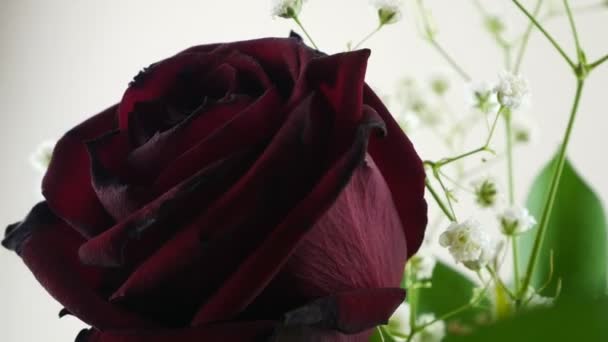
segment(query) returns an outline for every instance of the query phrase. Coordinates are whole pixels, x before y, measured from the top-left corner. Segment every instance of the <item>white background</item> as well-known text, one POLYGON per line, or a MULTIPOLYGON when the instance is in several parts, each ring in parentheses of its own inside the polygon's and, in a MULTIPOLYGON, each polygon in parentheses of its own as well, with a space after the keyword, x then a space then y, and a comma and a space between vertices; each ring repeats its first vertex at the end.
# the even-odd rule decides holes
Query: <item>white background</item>
MULTIPOLYGON (((293 24, 283 20, 270 19, 268 2, 260 0, 190 0, 186 1, 116 0, 93 1, 89 0, 0 0, 0 183, 0 226, 20 220, 38 199, 37 189, 40 176, 28 163, 28 157, 40 141, 57 138, 70 127, 118 100, 131 78, 143 67, 192 45, 273 36, 286 36, 293 24)), ((556 149, 565 125, 575 83, 564 63, 539 34, 534 34, 523 70, 532 85, 533 105, 527 113, 540 125, 540 138, 535 145, 516 150, 517 197, 523 199, 533 176, 556 149)), ((10 342, 33 341, 72 341, 82 324, 70 317, 59 320, 57 314, 61 308, 38 284, 16 255, 0 250, 0 340, 10 342)), ((367 79, 374 87, 389 92, 398 78, 409 74, 424 79, 433 71, 446 69, 439 55, 420 39, 412 12, 406 12, 403 21, 384 30, 366 46, 372 49, 367 79)), ((479 16, 469 0, 428 0, 440 31, 439 39, 446 47, 476 79, 494 80, 501 69, 501 55, 482 27, 479 16)), ((608 164, 605 159, 608 125, 606 108, 608 69, 606 64, 590 78, 584 95, 569 154, 575 165, 603 199, 608 198, 608 164)), ((328 52, 341 52, 349 40, 358 40, 374 27, 376 20, 374 11, 365 0, 310 0, 301 18, 322 49, 328 52)), ((578 15, 579 31, 589 56, 593 60, 608 52, 608 9, 578 15)), ((508 0, 484 1, 495 13, 507 15, 516 32, 522 30, 524 19, 508 0)), ((431 135, 422 132, 412 136, 424 159, 443 157, 431 135)), ((574 52, 565 17, 548 22, 548 27, 570 52, 574 52)), ((453 77, 453 103, 456 108, 464 108, 463 83, 453 77)), ((483 138, 472 136, 472 147, 476 147, 483 138)), ((574 4, 595 3, 591 1, 574 0, 574 4)))

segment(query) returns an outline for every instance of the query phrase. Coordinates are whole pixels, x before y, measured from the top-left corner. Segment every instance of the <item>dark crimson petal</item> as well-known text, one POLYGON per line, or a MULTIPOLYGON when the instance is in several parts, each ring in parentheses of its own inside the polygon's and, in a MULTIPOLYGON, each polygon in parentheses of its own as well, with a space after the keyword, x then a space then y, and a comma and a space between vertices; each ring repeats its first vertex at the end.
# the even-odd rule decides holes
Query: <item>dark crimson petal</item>
POLYGON ((145 144, 132 151, 128 158, 130 169, 133 173, 141 175, 147 180, 153 181, 164 168, 173 168, 173 160, 191 148, 228 122, 251 104, 251 99, 239 95, 228 102, 217 103, 208 108, 202 108, 178 125, 169 130, 156 135, 145 144))
POLYGON ((129 127, 131 114, 135 109, 136 103, 144 103, 157 100, 163 97, 171 91, 180 76, 186 69, 195 67, 200 69, 211 68, 219 63, 218 56, 214 56, 202 53, 183 53, 155 64, 146 72, 146 78, 145 82, 129 87, 123 96, 118 111, 118 123, 120 129, 126 131, 129 127))
POLYGON ((89 237, 97 234, 112 224, 112 219, 104 209, 96 195, 91 183, 90 162, 85 142, 100 136, 115 129, 117 104, 89 119, 65 134, 56 145, 49 167, 42 184, 42 192, 48 203, 55 213, 85 236, 89 237))
POLYGON ((278 314, 316 298, 351 290, 370 288, 398 287, 401 282, 406 256, 406 239, 398 212, 392 198, 391 192, 371 156, 367 155, 364 163, 357 168, 348 184, 333 204, 316 223, 299 244, 285 265, 267 287, 243 313, 244 317, 274 317, 278 314))
POLYGON ((131 180, 137 178, 132 174, 132 170, 127 170, 125 161, 129 152, 130 145, 128 136, 122 132, 117 130, 109 133, 97 139, 88 142, 87 145, 91 162, 91 169, 93 188, 103 206, 110 215, 118 222, 125 218, 133 212, 141 207, 153 198, 153 193, 149 188, 132 183, 131 180))
POLYGON ((182 180, 188 178, 199 170, 226 155, 230 155, 246 146, 256 146, 268 141, 275 132, 284 115, 280 97, 276 89, 271 87, 259 98, 244 110, 236 114, 226 123, 222 127, 218 126, 215 130, 197 144, 192 145, 187 151, 166 165, 156 180, 154 186, 155 191, 162 193, 182 180))
POLYGON ((103 329, 127 329, 143 328, 149 325, 138 316, 128 313, 106 301, 99 292, 105 287, 111 275, 102 269, 82 265, 79 260, 77 254, 78 247, 85 241, 83 237, 54 215, 44 201, 33 208, 30 214, 15 229, 14 225, 7 237, 11 243, 2 244, 16 247, 25 263, 44 288, 71 313, 87 323, 103 329), (19 242, 14 241, 14 236, 19 236, 19 242))
MULTIPOLYGON (((241 174, 250 162, 252 153, 245 153, 241 151, 212 164, 200 171, 194 176, 184 181, 123 220, 118 224, 80 246, 79 254, 82 261, 86 264, 109 267, 132 265, 152 251, 178 231, 192 215, 205 210, 206 205, 214 199, 241 174)), ((243 148, 252 149, 251 145, 243 148)))
POLYGON ((367 85, 364 94, 364 102, 374 108, 386 124, 388 134, 386 138, 382 139, 373 138, 370 140, 369 151, 384 177, 393 196, 394 202, 399 212, 406 237, 408 257, 416 253, 423 240, 427 221, 427 205, 424 199, 424 186, 425 174, 423 165, 412 144, 381 101, 367 85))
POLYGON ((211 342, 215 341, 220 342, 266 342, 277 324, 272 321, 255 321, 249 322, 226 323, 170 330, 138 330, 130 331, 100 331, 95 329, 82 331, 78 337, 77 342, 211 342))
MULTIPOLYGON (((296 82, 303 74, 305 66, 315 57, 319 54, 305 45, 299 42, 295 39, 287 38, 266 38, 260 39, 230 43, 218 45, 211 53, 224 53, 232 51, 238 51, 243 54, 251 56, 254 59, 261 65, 272 82, 278 89, 285 99, 289 97, 296 82)), ((206 46, 197 46, 184 51, 192 53, 207 49, 206 46)))
POLYGON ((268 234, 241 263, 236 271, 225 280, 220 287, 198 312, 193 321, 196 324, 229 318, 243 311, 269 283, 285 264, 297 245, 336 200, 341 192, 347 185, 358 166, 362 163, 366 153, 368 139, 373 129, 383 129, 383 123, 373 117, 369 117, 360 124, 351 147, 325 172, 323 176, 307 196, 297 203, 277 227, 271 230, 268 234))
POLYGON ((394 311, 403 301, 405 294, 403 290, 398 288, 381 288, 377 289, 365 289, 341 293, 319 299, 310 304, 287 313, 282 325, 278 327, 272 341, 318 341, 337 342, 342 341, 346 342, 357 341, 363 342, 368 341, 371 334, 371 329, 379 325, 386 324, 389 318, 394 311))

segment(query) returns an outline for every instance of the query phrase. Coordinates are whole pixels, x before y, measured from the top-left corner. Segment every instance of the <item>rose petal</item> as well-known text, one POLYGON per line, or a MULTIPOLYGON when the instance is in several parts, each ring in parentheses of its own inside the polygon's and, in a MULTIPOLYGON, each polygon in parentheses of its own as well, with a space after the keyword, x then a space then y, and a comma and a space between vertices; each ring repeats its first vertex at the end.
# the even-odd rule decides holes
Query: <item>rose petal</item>
POLYGON ((181 329, 167 330, 141 330, 128 332, 114 331, 85 330, 80 333, 76 342, 198 342, 215 341, 238 342, 266 341, 269 336, 271 335, 276 323, 271 321, 255 321, 250 322, 226 323, 181 329))
POLYGON ((287 313, 283 323, 283 328, 312 327, 333 330, 348 334, 355 334, 387 323, 392 314, 405 298, 405 291, 399 288, 378 288, 376 289, 363 289, 335 294, 317 300, 305 306, 287 313))
POLYGON ((391 196, 391 192, 369 154, 362 165, 358 166, 346 188, 341 192, 337 199, 298 245, 286 264, 257 298, 243 313, 244 317, 276 317, 277 313, 286 311, 314 299, 341 292, 367 288, 398 287, 401 282, 406 256, 406 245, 401 222, 391 196))
POLYGON ((186 179, 199 170, 212 162, 241 149, 245 146, 258 146, 269 140, 276 130, 284 115, 280 98, 275 88, 269 88, 261 97, 241 112, 234 115, 231 120, 211 133, 199 143, 191 146, 188 150, 166 165, 156 180, 153 188, 160 193, 173 186, 182 179, 186 179))
POLYGON ((42 191, 49 205, 55 213, 85 236, 89 237, 97 234, 112 224, 112 219, 105 210, 96 195, 91 183, 90 162, 85 142, 100 136, 115 129, 116 121, 116 112, 117 106, 113 106, 79 125, 64 135, 56 145, 48 170, 43 180, 42 191))
POLYGON ((237 97, 232 102, 224 103, 220 103, 213 105, 209 108, 202 108, 187 119, 173 128, 158 134, 141 146, 131 152, 128 159, 129 166, 133 173, 142 175, 147 180, 154 181, 160 171, 164 168, 173 168, 171 161, 181 155, 198 142, 205 139, 209 135, 227 122, 250 105, 250 99, 243 97, 237 97))
POLYGON ((237 178, 250 163, 252 153, 242 151, 210 165, 191 178, 184 181, 145 206, 132 214, 110 229, 85 243, 80 247, 79 254, 81 259, 85 264, 109 267, 128 266, 135 264, 154 250, 167 239, 178 232, 183 225, 195 214, 205 210, 206 206, 237 178))
MULTIPOLYGON (((296 82, 302 75, 305 67, 313 58, 320 54, 294 39, 286 38, 264 38, 254 40, 244 41, 218 45, 211 53, 225 53, 233 51, 237 51, 242 54, 250 56, 260 64, 266 73, 285 99, 289 97, 296 82)), ((198 52, 207 48, 204 46, 196 46, 185 51, 190 52, 198 52)))
POLYGON ((119 222, 130 214, 144 205, 152 199, 154 195, 153 191, 147 187, 132 183, 132 180, 137 179, 132 170, 127 170, 125 161, 129 151, 130 145, 128 136, 120 131, 116 130, 94 140, 87 142, 87 147, 91 164, 92 185, 99 200, 107 212, 111 215, 113 219, 119 222))
POLYGON ((369 152, 378 166, 392 193, 393 198, 401 219, 406 237, 408 257, 416 253, 420 246, 424 237, 425 229, 427 222, 427 205, 424 199, 424 186, 425 174, 421 159, 417 154, 412 144, 378 97, 373 92, 367 85, 364 94, 364 102, 374 108, 386 124, 388 136, 384 139, 370 138, 369 152))
POLYGON ((87 323, 102 329, 144 328, 149 324, 136 315, 124 311, 105 300, 101 293, 113 276, 108 272, 98 268, 83 266, 79 261, 77 254, 77 248, 86 240, 53 214, 44 201, 34 207, 26 219, 17 226, 12 226, 2 244, 19 252, 23 260, 43 287, 71 313, 87 323))
MULTIPOLYGON (((316 222, 331 206, 350 180, 358 165, 362 162, 366 152, 369 135, 373 129, 383 129, 383 123, 369 116, 360 126, 350 149, 343 154, 330 168, 325 171, 323 176, 307 196, 300 201, 274 229, 267 233, 266 238, 258 242, 251 253, 240 264, 237 270, 221 283, 221 287, 206 302, 196 316, 193 322, 197 324, 210 321, 226 319, 244 310, 274 277, 293 252, 295 247, 316 222)), ((237 244, 222 247, 224 251, 228 248, 251 249, 247 240, 237 244)), ((265 232, 260 228, 256 233, 265 232)), ((209 270, 212 265, 203 268, 209 270)), ((399 250, 392 252, 399 254, 399 250)))
POLYGON ((219 56, 202 53, 183 53, 173 57, 152 65, 145 73, 145 82, 140 82, 128 88, 122 98, 118 111, 118 120, 119 128, 124 131, 129 130, 133 133, 133 129, 129 129, 132 113, 135 109, 136 103, 144 103, 158 100, 175 90, 175 86, 183 72, 190 69, 199 70, 209 70, 220 63, 219 56))

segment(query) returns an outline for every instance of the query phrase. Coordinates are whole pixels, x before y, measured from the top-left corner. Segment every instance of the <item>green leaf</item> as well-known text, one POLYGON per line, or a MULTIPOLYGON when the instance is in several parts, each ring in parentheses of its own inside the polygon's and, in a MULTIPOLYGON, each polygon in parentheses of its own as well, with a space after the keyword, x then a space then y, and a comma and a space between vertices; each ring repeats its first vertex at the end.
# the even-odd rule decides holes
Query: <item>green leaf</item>
MULTIPOLYGON (((559 188, 535 270, 532 283, 537 289, 547 283, 550 277, 551 261, 551 251, 553 251, 554 271, 549 284, 541 294, 547 296, 555 296, 560 279, 562 287, 560 297, 585 296, 598 297, 606 294, 607 284, 607 243, 606 218, 600 200, 574 169, 570 163, 566 160, 559 188)), ((529 210, 539 221, 546 198, 550 182, 554 172, 555 158, 542 171, 535 181, 529 194, 527 204, 529 210)), ((525 271, 537 231, 537 227, 520 237, 520 268, 525 271)))
MULTIPOLYGON (((438 261, 433 273, 432 284, 430 288, 423 288, 419 289, 417 310, 417 314, 428 313, 433 313, 436 317, 440 317, 457 309, 469 303, 473 295, 473 291, 477 286, 474 282, 462 273, 440 261, 438 261)), ((483 310, 479 308, 472 308, 448 320, 457 320, 464 323, 472 323, 483 310)), ((482 301, 482 305, 487 305, 487 302, 482 301)))
POLYGON ((608 300, 604 298, 600 300, 586 301, 563 301, 555 307, 527 312, 505 320, 501 320, 492 325, 477 328, 476 332, 471 335, 463 336, 448 336, 445 342, 503 342, 526 341, 581 341, 590 342, 608 341, 608 300))

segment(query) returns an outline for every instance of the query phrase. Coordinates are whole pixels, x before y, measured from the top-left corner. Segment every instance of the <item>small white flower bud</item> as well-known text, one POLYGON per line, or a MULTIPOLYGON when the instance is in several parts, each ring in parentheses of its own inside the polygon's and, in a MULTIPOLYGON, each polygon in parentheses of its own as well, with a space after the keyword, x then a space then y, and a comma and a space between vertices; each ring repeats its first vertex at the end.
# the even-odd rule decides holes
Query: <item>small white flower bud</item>
POLYGON ((378 17, 381 25, 391 24, 399 21, 402 15, 401 11, 402 7, 402 2, 399 0, 372 0, 371 2, 373 6, 377 9, 378 17))
POLYGON ((487 264, 494 258, 496 245, 491 237, 485 231, 481 229, 479 223, 473 220, 467 220, 461 223, 453 222, 440 236, 439 242, 442 247, 446 247, 456 262, 460 262, 468 268, 472 270, 479 270, 487 264))
POLYGON ((33 167, 38 171, 42 172, 46 172, 51 160, 52 155, 56 142, 54 141, 46 141, 38 145, 34 153, 30 157, 30 162, 33 167))
POLYGON ((501 232, 508 236, 520 234, 529 230, 537 223, 535 219, 529 212, 527 208, 515 205, 507 208, 501 212, 498 216, 501 226, 501 232))
POLYGON ((410 267, 410 271, 414 274, 417 280, 422 280, 431 279, 433 274, 434 269, 436 265, 436 258, 427 252, 418 252, 417 254, 410 258, 406 267, 410 267))
MULTIPOLYGON (((438 342, 443 340, 446 335, 446 325, 444 321, 440 320, 428 326, 413 337, 412 341, 421 342, 438 342)), ((423 314, 418 317, 416 326, 423 326, 432 322, 436 320, 435 315, 431 314, 423 314)))
POLYGON ((526 79, 519 75, 515 75, 509 72, 504 72, 500 74, 498 83, 494 89, 497 95, 498 100, 501 105, 508 109, 515 110, 528 101, 529 95, 529 86, 526 79))
POLYGON ((271 10, 272 16, 276 16, 284 18, 289 19, 296 17, 300 14, 303 3, 307 0, 273 0, 271 10))
POLYGON ((397 333, 401 335, 409 335, 411 329, 410 324, 410 315, 411 313, 409 304, 406 302, 402 302, 389 319, 387 327, 389 331, 397 333))

